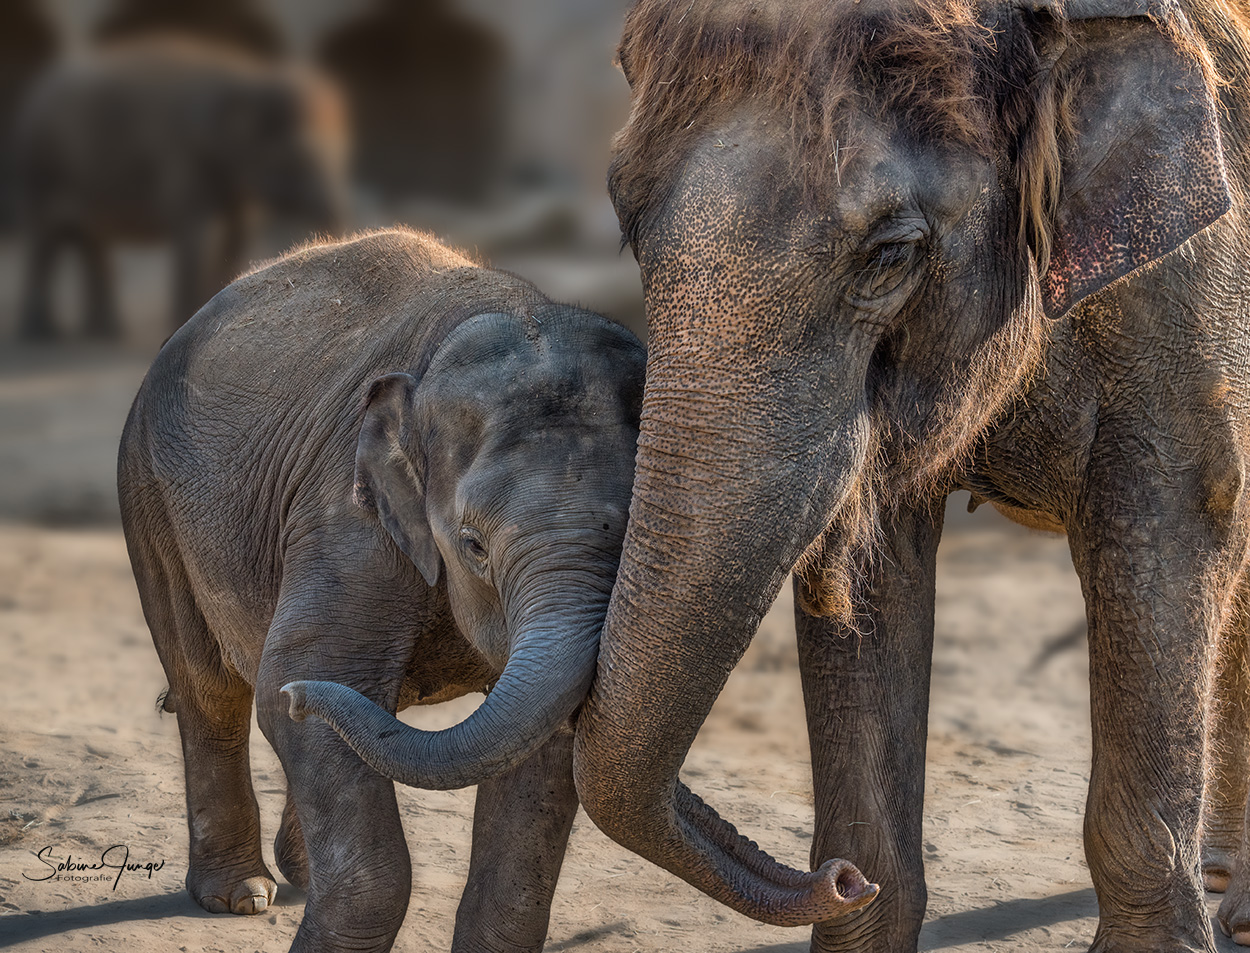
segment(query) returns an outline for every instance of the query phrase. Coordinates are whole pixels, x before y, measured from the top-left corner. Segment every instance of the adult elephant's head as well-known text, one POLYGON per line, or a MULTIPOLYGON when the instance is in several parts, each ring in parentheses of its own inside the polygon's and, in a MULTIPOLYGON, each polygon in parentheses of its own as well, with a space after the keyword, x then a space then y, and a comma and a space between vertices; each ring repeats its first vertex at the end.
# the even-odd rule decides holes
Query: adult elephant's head
POLYGON ((632 117, 618 139, 609 182, 621 223, 642 269, 651 338, 631 517, 591 695, 579 721, 576 766, 579 793, 590 816, 612 837, 746 915, 790 925, 828 918, 868 901, 873 891, 840 868, 805 874, 776 864, 689 791, 676 775, 698 729, 788 572, 795 571, 808 613, 847 615, 855 563, 869 557, 882 512, 908 495, 932 494, 1037 362, 1048 324, 1079 300, 1178 246, 1229 208, 1210 69, 1202 41, 1168 0, 1035 0, 983 3, 972 0, 759 0, 640 0, 628 19, 619 58, 633 92, 632 117))

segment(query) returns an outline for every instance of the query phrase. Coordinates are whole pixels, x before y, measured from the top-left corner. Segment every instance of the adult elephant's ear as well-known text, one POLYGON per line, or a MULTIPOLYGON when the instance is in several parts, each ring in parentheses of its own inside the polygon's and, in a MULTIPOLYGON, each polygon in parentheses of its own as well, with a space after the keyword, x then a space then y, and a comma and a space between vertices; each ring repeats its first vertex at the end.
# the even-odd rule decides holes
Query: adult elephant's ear
POLYGON ((1048 271, 1041 278, 1046 313, 1055 318, 1087 296, 1172 251, 1227 212, 1231 205, 1212 84, 1215 80, 1203 45, 1173 0, 1023 0, 1027 9, 1065 22, 1072 37, 1054 68, 1057 82, 1066 83, 1068 135, 1061 137, 1061 172, 1048 271))
POLYGON ((366 411, 357 446, 353 495, 359 505, 374 512, 395 542, 414 564, 431 587, 438 583, 441 567, 441 558, 429 526, 424 487, 413 457, 414 441, 412 432, 413 398, 417 382, 411 375, 397 373, 380 377, 371 384, 366 400, 366 411))

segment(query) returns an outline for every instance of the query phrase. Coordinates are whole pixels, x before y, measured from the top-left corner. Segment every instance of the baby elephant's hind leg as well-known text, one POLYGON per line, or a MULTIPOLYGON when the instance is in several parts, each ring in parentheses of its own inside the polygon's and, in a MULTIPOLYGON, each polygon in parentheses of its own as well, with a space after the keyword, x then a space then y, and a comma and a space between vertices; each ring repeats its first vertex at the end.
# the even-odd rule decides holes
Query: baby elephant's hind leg
POLYGON ((275 859, 279 869, 288 882, 302 890, 307 891, 309 883, 309 861, 306 847, 293 796, 288 786, 287 795, 278 833, 274 845, 275 859))
POLYGON ((248 757, 252 688, 223 662, 218 645, 196 604, 181 566, 166 567, 155 554, 132 553, 144 611, 170 685, 164 708, 176 713, 183 748, 190 847, 187 889, 200 906, 212 913, 257 914, 273 905, 277 886, 261 855, 258 809, 251 783, 248 757))

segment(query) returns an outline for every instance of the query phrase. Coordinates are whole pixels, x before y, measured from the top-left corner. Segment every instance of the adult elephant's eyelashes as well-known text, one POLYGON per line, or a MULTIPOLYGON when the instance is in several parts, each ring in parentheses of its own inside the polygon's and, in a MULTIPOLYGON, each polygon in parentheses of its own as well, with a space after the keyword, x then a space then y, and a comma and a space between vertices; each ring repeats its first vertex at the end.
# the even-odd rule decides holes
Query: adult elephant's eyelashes
POLYGON ((870 299, 880 298, 896 290, 910 274, 912 267, 919 258, 919 243, 914 241, 895 241, 880 244, 873 249, 871 261, 861 273, 862 277, 861 294, 870 299))
MULTIPOLYGON (((860 263, 846 280, 846 297, 856 307, 876 311, 887 306, 887 301, 903 289, 911 287, 924 254, 924 237, 907 239, 886 241, 874 244, 860 256, 860 263)), ((895 309, 891 304, 888 308, 892 313, 895 309)))

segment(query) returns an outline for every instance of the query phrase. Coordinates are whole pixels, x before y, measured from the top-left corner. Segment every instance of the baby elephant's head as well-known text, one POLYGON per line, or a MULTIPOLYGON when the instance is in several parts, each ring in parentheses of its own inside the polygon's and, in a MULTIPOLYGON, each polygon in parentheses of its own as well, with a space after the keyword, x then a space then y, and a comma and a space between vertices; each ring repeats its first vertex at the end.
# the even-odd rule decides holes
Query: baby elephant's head
POLYGON ((372 509, 430 586, 445 586, 458 628, 501 675, 486 703, 467 722, 437 735, 406 728, 362 697, 328 682, 288 685, 293 716, 322 715, 371 765, 394 779, 428 788, 473 784, 519 762, 570 717, 589 690, 627 522, 645 370, 645 350, 631 332, 593 313, 552 305, 531 315, 480 314, 462 323, 444 340, 420 381, 407 374, 391 374, 373 383, 357 449, 355 492, 358 502, 372 509))

